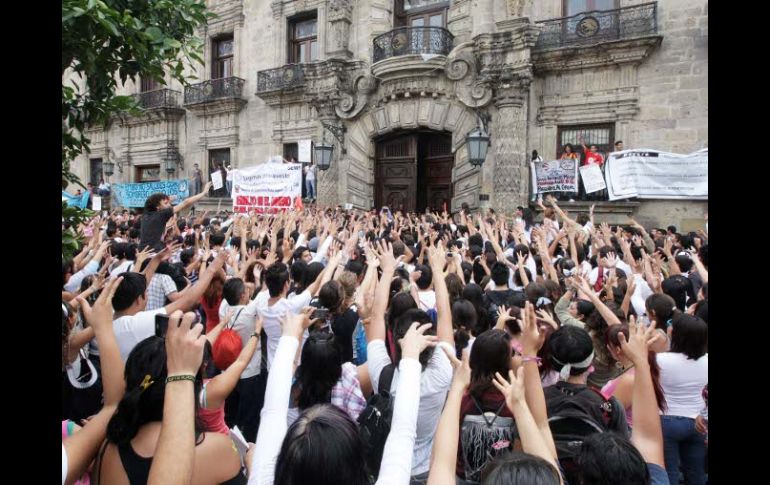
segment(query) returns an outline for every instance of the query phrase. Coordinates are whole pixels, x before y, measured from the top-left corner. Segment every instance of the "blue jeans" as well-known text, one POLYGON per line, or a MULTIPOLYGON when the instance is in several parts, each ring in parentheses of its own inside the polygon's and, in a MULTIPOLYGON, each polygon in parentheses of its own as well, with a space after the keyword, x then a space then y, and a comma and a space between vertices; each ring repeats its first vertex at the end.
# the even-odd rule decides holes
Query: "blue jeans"
POLYGON ((229 197, 232 193, 232 181, 226 181, 227 193, 227 194, 229 197))
POLYGON ((695 419, 678 416, 661 416, 662 428, 664 443, 664 454, 667 474, 671 485, 679 485, 679 471, 680 465, 688 485, 705 485, 705 460, 706 450, 704 441, 705 436, 695 431, 695 419))
POLYGON ((316 197, 315 186, 315 180, 306 180, 306 193, 307 199, 315 199, 316 197))

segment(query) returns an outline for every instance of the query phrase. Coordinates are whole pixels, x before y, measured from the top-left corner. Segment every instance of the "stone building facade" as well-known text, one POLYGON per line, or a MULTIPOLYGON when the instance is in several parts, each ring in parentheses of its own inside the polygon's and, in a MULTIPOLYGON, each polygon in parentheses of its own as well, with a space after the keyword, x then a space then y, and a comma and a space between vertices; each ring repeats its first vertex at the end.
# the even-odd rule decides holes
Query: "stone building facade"
MULTIPOLYGON (((112 183, 190 177, 194 163, 205 173, 224 160, 236 168, 255 165, 275 155, 294 155, 299 140, 334 142, 335 156, 330 168, 317 176, 320 204, 352 204, 363 209, 382 204, 412 209, 451 207, 494 208, 508 213, 529 200, 529 154, 536 149, 545 160, 561 155, 561 146, 582 137, 609 149, 614 141, 623 140, 626 148, 641 147, 686 153, 708 146, 708 5, 706 0, 434 0, 209 0, 209 8, 218 15, 199 34, 205 41, 204 65, 189 67, 198 79, 186 87, 128 81, 123 92, 137 95, 145 108, 142 116, 113 121, 107 128, 92 130, 92 153, 82 155, 73 167, 83 180, 98 180, 104 160, 115 163, 112 183), (492 139, 485 162, 479 167, 470 164, 465 136, 481 123, 492 139)), ((708 202, 682 201, 643 201, 635 203, 599 204, 609 218, 634 214, 642 223, 692 225, 702 218, 708 202)))

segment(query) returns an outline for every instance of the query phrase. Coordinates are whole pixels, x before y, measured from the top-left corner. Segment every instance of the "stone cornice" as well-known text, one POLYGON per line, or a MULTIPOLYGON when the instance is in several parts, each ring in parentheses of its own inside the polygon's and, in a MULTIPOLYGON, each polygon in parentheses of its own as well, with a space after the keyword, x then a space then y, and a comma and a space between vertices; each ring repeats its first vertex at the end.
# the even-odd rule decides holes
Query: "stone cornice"
POLYGON ((127 116, 121 120, 121 126, 131 126, 131 127, 144 124, 148 122, 156 121, 160 120, 165 121, 177 121, 183 117, 185 113, 184 109, 178 107, 174 108, 170 107, 165 107, 161 108, 153 108, 143 109, 142 115, 134 116, 127 116))
POLYGON ((649 56, 654 49, 662 42, 662 35, 651 36, 605 42, 586 46, 572 46, 559 48, 539 50, 533 50, 531 54, 535 72, 540 73, 581 69, 587 69, 626 63, 639 63, 649 56))

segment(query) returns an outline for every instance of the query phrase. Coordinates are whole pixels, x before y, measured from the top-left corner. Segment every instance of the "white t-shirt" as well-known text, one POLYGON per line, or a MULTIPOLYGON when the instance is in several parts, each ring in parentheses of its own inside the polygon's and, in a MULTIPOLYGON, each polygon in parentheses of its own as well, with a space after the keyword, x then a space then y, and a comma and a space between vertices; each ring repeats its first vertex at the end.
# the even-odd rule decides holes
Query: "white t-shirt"
POLYGON ((134 261, 128 260, 118 266, 110 272, 110 277, 113 278, 122 273, 129 271, 133 268, 134 261))
POLYGON ((708 383, 708 353, 697 360, 688 359, 685 354, 670 352, 657 353, 657 362, 660 368, 660 382, 666 400, 667 408, 664 415, 689 417, 694 419, 704 407, 705 403, 702 397, 702 391, 708 383))
MULTIPOLYGON (((240 336, 244 347, 246 346, 254 331, 255 320, 257 316, 257 308, 260 303, 266 302, 269 297, 269 292, 266 290, 257 295, 256 298, 244 306, 242 305, 231 307, 233 311, 233 317, 235 321, 232 327, 240 336)), ((242 373, 240 378, 245 379, 260 374, 261 368, 261 346, 262 344, 261 339, 252 358, 245 369, 242 373)))
POLYGON ((113 321, 113 328, 123 362, 126 362, 128 356, 135 346, 142 341, 147 338, 155 335, 155 315, 166 315, 165 306, 155 310, 143 311, 131 316, 123 316, 113 321))
MULTIPOLYGON (((412 476, 420 474, 428 471, 433 440, 453 375, 453 370, 450 362, 443 350, 436 348, 420 378, 420 399, 415 441, 412 462, 412 476)), ((385 366, 391 363, 383 340, 374 340, 368 343, 367 352, 369 373, 373 389, 378 388, 380 374, 385 366)), ((398 386, 399 369, 395 369, 390 391, 394 393, 398 386)), ((445 343, 439 344, 448 347, 454 355, 454 346, 445 343)))
MULTIPOLYGON (((272 365, 273 358, 278 347, 278 344, 282 334, 282 326, 279 319, 287 312, 296 314, 300 313, 303 308, 309 305, 312 297, 309 291, 305 291, 290 298, 283 298, 271 306, 268 303, 269 297, 262 299, 257 298, 249 305, 254 305, 258 313, 263 319, 263 328, 267 336, 267 365, 269 370, 272 365)), ((305 337, 307 336, 307 332, 305 332, 305 337)))
MULTIPOLYGON (((598 266, 592 269, 589 275, 588 279, 591 286, 595 285, 598 278, 598 271, 600 268, 604 270, 604 279, 605 283, 609 272, 609 268, 605 268, 598 266)), ((633 271, 624 261, 618 260, 616 266, 617 269, 621 269, 625 274, 627 278, 632 275, 633 271)))
POLYGON ((418 290, 418 305, 421 310, 426 311, 436 308, 436 298, 434 290, 418 290))

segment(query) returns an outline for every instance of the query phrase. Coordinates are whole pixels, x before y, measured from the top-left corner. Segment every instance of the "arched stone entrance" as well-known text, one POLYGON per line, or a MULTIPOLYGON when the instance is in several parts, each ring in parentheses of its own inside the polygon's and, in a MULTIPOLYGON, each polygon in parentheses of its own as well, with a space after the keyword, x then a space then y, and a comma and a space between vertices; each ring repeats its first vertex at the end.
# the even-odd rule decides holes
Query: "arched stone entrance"
POLYGON ((359 117, 348 126, 345 143, 347 152, 341 162, 337 181, 340 200, 365 209, 375 205, 377 174, 377 141, 387 139, 398 133, 415 133, 419 131, 444 132, 451 141, 451 153, 453 157, 451 172, 452 197, 450 210, 457 210, 464 201, 474 208, 478 205, 482 174, 479 169, 470 165, 464 141, 466 134, 472 130, 476 123, 475 114, 461 103, 446 96, 407 96, 387 102, 374 108, 359 117))

